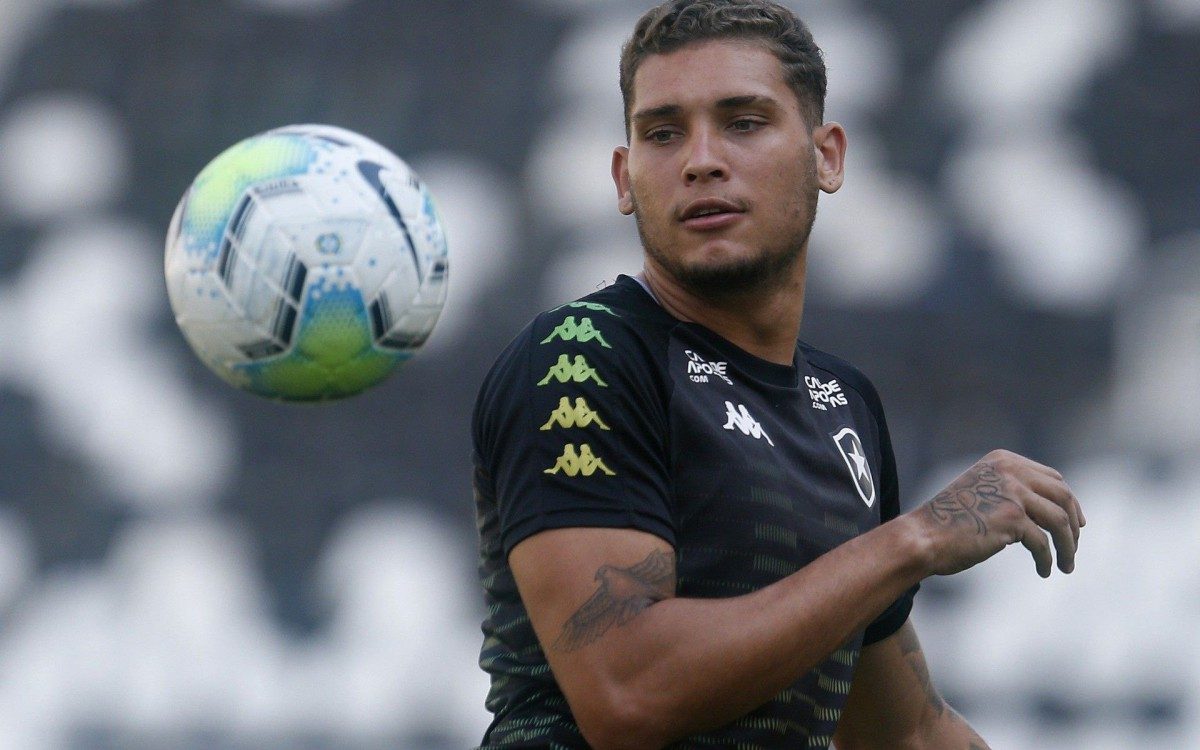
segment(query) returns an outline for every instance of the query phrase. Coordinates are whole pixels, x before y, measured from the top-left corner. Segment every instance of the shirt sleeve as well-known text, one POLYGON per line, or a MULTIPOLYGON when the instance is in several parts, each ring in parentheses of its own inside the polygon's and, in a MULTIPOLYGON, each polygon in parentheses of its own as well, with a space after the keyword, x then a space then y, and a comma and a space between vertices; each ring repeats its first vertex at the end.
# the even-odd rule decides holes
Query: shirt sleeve
MULTIPOLYGON (((881 459, 880 482, 880 517, 881 524, 889 522, 900 514, 900 506, 897 469, 892 444, 880 401, 874 387, 867 389, 869 407, 878 425, 879 445, 881 459)), ((864 646, 883 640, 896 632, 908 618, 913 606, 914 597, 919 588, 918 583, 903 594, 865 629, 863 641, 864 646)))
POLYGON ((665 381, 657 376, 649 347, 620 315, 606 310, 566 307, 539 316, 503 353, 481 388, 474 419, 475 450, 493 484, 502 544, 506 555, 522 540, 543 530, 578 526, 639 529, 675 543, 670 498, 665 381))

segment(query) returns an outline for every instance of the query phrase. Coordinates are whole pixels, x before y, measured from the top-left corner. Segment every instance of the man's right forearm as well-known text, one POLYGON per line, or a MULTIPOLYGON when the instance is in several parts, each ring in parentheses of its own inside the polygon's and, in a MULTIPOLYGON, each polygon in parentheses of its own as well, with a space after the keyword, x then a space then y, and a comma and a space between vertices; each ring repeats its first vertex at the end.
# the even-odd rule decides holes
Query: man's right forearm
POLYGON ((1030 550, 1040 575, 1049 576, 1057 549, 1057 565, 1065 574, 1073 569, 1080 528, 1087 523, 1078 501, 1057 470, 1000 449, 978 461, 928 503, 827 553, 791 576, 749 595, 722 600, 666 599, 645 606, 613 631, 588 659, 576 662, 568 679, 560 679, 582 728, 607 739, 635 738, 635 747, 655 747, 696 731, 723 725, 764 703, 864 627, 905 590, 928 575, 957 573, 991 557, 1009 544, 1020 542, 1030 550), (579 685, 595 686, 604 699, 593 703, 579 685))
MULTIPOLYGON (((601 662, 581 679, 562 681, 576 718, 589 741, 596 747, 657 747, 693 733, 725 725, 771 699, 847 641, 927 573, 929 553, 918 525, 906 515, 848 542, 780 581, 746 596, 723 599, 670 598, 644 605, 635 617, 603 633, 591 633, 591 638, 604 638, 601 662)), ((631 603, 614 599, 608 606, 627 609, 631 603)), ((593 619, 598 604, 594 596, 587 606, 593 619)), ((568 619, 563 631, 571 630, 572 620, 568 619)), ((561 639, 551 648, 564 648, 561 639)))

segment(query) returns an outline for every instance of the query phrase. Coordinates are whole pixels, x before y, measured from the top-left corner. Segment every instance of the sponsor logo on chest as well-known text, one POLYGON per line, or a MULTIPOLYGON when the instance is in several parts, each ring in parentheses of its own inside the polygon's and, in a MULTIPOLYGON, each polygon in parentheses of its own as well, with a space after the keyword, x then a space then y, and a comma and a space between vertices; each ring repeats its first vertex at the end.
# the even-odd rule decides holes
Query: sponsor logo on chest
POLYGON ((826 411, 830 408, 848 405, 848 400, 837 380, 833 379, 824 383, 814 376, 806 376, 805 381, 814 409, 826 411))
POLYGON ((692 350, 688 349, 684 352, 687 359, 687 375, 692 382, 702 383, 710 382, 710 378, 718 378, 730 385, 734 383, 727 374, 727 363, 723 361, 709 361, 692 350))

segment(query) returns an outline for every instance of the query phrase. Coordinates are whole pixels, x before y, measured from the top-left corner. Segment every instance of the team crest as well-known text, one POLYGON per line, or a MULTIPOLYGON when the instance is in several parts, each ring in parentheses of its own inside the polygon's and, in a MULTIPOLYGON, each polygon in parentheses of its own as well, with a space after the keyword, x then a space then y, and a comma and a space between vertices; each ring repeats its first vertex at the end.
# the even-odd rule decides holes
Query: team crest
POLYGON ((840 452, 853 479, 858 494, 868 507, 873 507, 876 497, 875 487, 864 449, 859 437, 853 429, 848 426, 831 435, 840 452))

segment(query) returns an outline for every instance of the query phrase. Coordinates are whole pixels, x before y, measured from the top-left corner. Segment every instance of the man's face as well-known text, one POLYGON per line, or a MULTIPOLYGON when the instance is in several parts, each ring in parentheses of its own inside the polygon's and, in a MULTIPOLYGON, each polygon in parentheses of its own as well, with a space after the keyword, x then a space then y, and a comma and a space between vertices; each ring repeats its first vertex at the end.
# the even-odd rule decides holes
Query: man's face
MULTIPOLYGON (((826 165, 801 114, 796 96, 785 80, 782 65, 770 51, 750 40, 696 42, 670 54, 649 56, 641 63, 633 82, 630 145, 614 152, 613 167, 621 212, 635 215, 649 264, 656 265, 692 292, 708 297, 763 288, 779 282, 802 259, 815 213, 817 194, 826 165)), ((837 157, 835 190, 841 179, 841 153, 837 157)))

